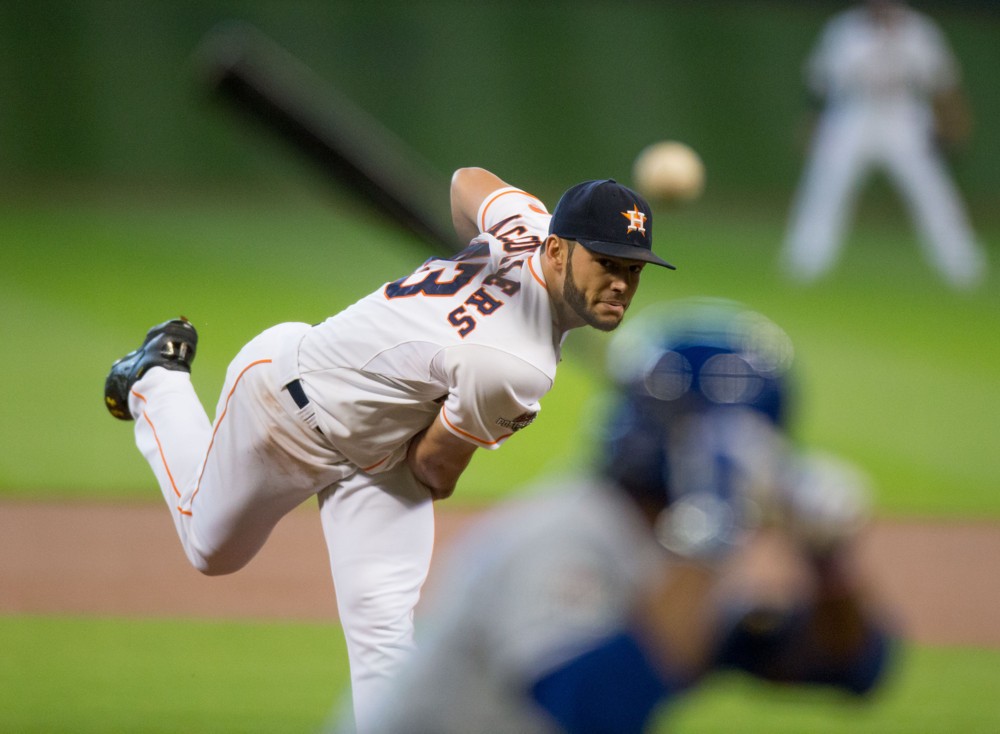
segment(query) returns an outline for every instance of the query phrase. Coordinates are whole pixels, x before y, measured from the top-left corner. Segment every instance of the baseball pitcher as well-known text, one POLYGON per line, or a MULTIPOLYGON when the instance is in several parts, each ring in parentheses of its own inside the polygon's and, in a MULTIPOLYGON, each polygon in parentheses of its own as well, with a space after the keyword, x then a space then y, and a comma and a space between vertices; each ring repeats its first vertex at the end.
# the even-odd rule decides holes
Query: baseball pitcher
POLYGON ((105 403, 114 417, 135 421, 135 442, 155 473, 189 562, 205 575, 233 573, 251 561, 281 517, 306 500, 317 496, 350 662, 354 711, 359 731, 366 732, 374 703, 412 647, 412 615, 430 564, 434 532, 432 501, 448 497, 477 448, 496 449, 536 418, 540 399, 551 389, 566 332, 584 325, 611 331, 623 320, 647 263, 673 268, 652 252, 652 213, 642 197, 611 180, 587 181, 567 190, 551 216, 542 201, 482 169, 466 168, 454 173, 451 193, 456 229, 474 238, 465 250, 452 258, 434 258, 319 324, 281 323, 251 340, 231 361, 212 423, 191 385, 190 370, 197 348, 196 328, 184 318, 153 326, 141 347, 114 363, 105 385, 105 403))

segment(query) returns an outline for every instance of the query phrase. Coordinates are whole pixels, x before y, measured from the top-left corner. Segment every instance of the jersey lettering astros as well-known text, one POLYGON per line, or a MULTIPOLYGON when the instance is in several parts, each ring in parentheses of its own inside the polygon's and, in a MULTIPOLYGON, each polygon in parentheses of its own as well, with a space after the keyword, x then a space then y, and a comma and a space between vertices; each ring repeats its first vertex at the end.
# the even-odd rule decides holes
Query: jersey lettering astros
POLYGON ((517 188, 503 188, 486 198, 477 216, 481 233, 465 250, 451 258, 431 258, 410 275, 388 283, 345 310, 309 330, 299 346, 299 370, 306 392, 315 404, 318 426, 340 452, 365 471, 380 472, 404 459, 408 440, 437 418, 455 435, 484 448, 497 448, 514 432, 531 423, 540 408, 539 400, 552 386, 564 334, 555 329, 540 263, 539 246, 547 236, 549 215, 539 200, 517 188))

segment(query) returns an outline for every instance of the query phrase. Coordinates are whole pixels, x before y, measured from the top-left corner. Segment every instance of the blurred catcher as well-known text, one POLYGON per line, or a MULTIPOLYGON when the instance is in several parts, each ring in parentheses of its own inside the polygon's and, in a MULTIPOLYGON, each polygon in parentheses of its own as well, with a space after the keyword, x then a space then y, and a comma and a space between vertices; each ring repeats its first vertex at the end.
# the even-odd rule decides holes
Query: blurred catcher
POLYGON ((601 464, 592 473, 545 486, 496 510, 453 549, 426 614, 428 627, 416 654, 383 703, 375 731, 385 734, 642 732, 656 708, 702 682, 712 671, 734 667, 774 682, 836 686, 859 695, 872 690, 882 675, 888 648, 885 621, 872 602, 851 556, 853 542, 865 516, 864 492, 847 470, 833 478, 827 462, 794 452, 785 434, 792 350, 785 334, 769 320, 732 303, 711 301, 678 305, 638 315, 612 342, 610 365, 616 388, 609 410, 601 464))

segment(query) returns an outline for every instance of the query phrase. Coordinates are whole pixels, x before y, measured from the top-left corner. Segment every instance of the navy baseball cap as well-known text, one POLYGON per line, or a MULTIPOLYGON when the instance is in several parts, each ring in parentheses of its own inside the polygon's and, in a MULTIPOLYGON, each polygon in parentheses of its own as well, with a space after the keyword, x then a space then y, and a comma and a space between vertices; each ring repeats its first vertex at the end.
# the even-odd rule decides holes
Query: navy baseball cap
POLYGON ((568 189, 559 200, 550 221, 549 234, 576 241, 591 251, 609 256, 641 261, 673 269, 677 268, 652 252, 652 211, 643 196, 611 179, 582 182, 568 189))

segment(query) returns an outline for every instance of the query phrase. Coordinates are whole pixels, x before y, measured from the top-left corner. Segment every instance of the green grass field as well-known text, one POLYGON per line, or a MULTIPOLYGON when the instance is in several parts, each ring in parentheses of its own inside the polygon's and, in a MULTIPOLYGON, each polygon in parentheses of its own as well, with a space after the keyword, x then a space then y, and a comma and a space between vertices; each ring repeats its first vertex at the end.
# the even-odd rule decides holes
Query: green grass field
MULTIPOLYGON (((134 448, 129 427, 111 419, 102 406, 102 384, 111 361, 136 345, 149 325, 181 313, 197 323, 202 337, 194 381, 211 409, 229 359, 249 337, 278 320, 318 320, 418 264, 426 253, 393 228, 358 214, 350 202, 321 200, 297 190, 275 196, 68 190, 0 199, 0 312, 7 355, 0 363, 5 403, 0 419, 0 496, 44 499, 81 498, 159 501, 147 468, 134 448)), ((796 430, 800 441, 837 451, 864 466, 875 479, 877 511, 885 515, 1000 518, 1000 453, 996 449, 1000 396, 1000 294, 996 275, 975 295, 950 292, 925 265, 897 207, 883 219, 865 208, 837 273, 811 289, 791 287, 776 274, 775 259, 782 228, 780 206, 708 200, 657 222, 657 247, 679 266, 677 273, 648 272, 636 307, 671 298, 708 295, 735 298, 761 310, 787 329, 796 344, 801 379, 796 430)), ((336 627, 319 625, 0 617, 0 732, 316 732, 347 685, 345 656, 336 627)), ((871 707, 856 708, 824 695, 788 698, 739 680, 721 680, 675 708, 670 718, 672 732, 994 732, 1000 730, 1000 713, 990 695, 997 690, 1000 653, 986 650, 917 648, 908 650, 899 674, 871 707)), ((602 420, 597 401, 604 336, 573 333, 559 380, 535 426, 499 451, 478 455, 452 503, 483 504, 497 500, 541 473, 557 472, 590 459, 589 437, 602 420)), ((1000 242, 996 217, 981 230, 988 244, 1000 242)))
MULTIPOLYGON (((137 345, 148 326, 181 313, 196 322, 202 336, 193 378, 211 414, 228 360, 246 340, 271 324, 286 320, 317 321, 423 261, 426 253, 408 237, 343 201, 329 202, 297 191, 273 197, 65 190, 38 197, 5 197, 0 204, 0 311, 9 354, 0 365, 7 400, 0 419, 0 493, 36 497, 150 497, 148 469, 133 447, 128 426, 108 418, 101 401, 103 381, 111 361, 137 345)), ((863 465, 874 477, 880 513, 1000 517, 1000 452, 995 450, 1000 407, 1000 289, 996 275, 975 295, 950 292, 922 260, 907 223, 893 203, 884 219, 865 209, 837 272, 814 288, 796 288, 779 278, 775 262, 783 225, 780 207, 710 200, 657 220, 657 244, 680 269, 647 273, 634 309, 665 299, 702 295, 735 298, 763 311, 787 330, 796 344, 800 383, 795 431, 802 442, 834 450, 863 465)), ((560 377, 534 427, 499 451, 478 455, 454 503, 491 501, 538 474, 588 460, 592 432, 602 420, 593 398, 599 391, 606 334, 571 333, 560 377)), ((1000 225, 982 232, 986 243, 1000 242, 1000 225)))
MULTIPOLYGON (((0 617, 0 731, 28 734, 107 734, 184 732, 318 734, 337 716, 346 682, 346 652, 334 629, 319 624, 191 622, 152 620, 0 617)), ((902 654, 896 673, 873 699, 861 703, 827 690, 790 693, 737 676, 720 677, 661 713, 656 731, 677 734, 886 734, 892 732, 931 734, 993 734, 1000 725, 995 699, 1000 650, 920 648, 902 654)))

